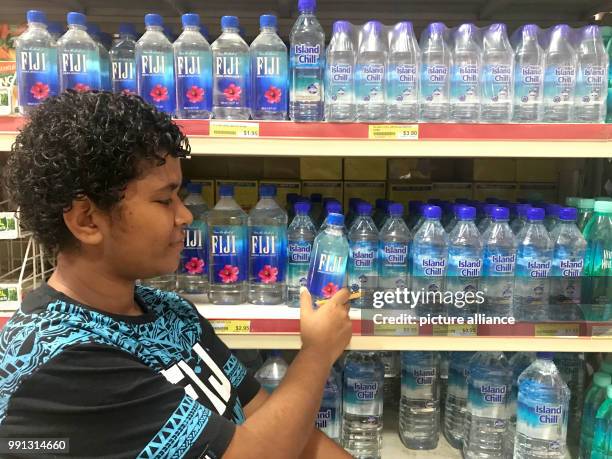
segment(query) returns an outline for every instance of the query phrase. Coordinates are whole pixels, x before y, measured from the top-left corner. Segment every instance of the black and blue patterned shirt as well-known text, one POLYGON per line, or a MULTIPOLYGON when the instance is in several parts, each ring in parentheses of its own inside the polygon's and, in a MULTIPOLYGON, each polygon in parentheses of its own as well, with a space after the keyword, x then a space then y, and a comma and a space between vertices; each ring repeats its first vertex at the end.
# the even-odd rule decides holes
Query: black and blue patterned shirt
POLYGON ((244 422, 243 407, 256 395, 260 386, 216 335, 210 323, 200 315, 192 304, 173 293, 141 287, 136 288, 136 300, 145 312, 139 316, 122 316, 105 313, 79 303, 46 285, 28 295, 19 309, 0 332, 0 438, 69 438, 70 457, 145 458, 220 458, 228 446, 237 424, 244 422))

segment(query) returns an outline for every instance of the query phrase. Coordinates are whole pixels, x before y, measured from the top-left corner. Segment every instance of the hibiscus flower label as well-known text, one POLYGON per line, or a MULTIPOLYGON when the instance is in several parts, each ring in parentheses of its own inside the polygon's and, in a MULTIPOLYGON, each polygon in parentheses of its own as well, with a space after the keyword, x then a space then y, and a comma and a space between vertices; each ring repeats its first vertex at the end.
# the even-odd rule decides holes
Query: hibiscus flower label
POLYGON ((176 102, 174 75, 174 67, 173 62, 174 58, 171 45, 169 51, 152 51, 145 49, 137 48, 137 75, 139 91, 144 100, 153 105, 159 110, 169 113, 174 113, 176 102))
POLYGON ((19 102, 21 106, 35 106, 48 98, 48 97, 57 95, 58 91, 57 64, 57 54, 55 48, 41 48, 38 46, 29 46, 26 44, 21 49, 17 57, 18 86, 19 94, 19 102))
POLYGON ((177 113, 179 117, 184 118, 197 114, 199 118, 208 118, 212 107, 212 57, 210 51, 184 49, 176 52, 175 61, 177 98, 177 113))
POLYGON ((227 226, 213 226, 209 229, 210 233, 210 242, 211 274, 210 279, 211 283, 227 284, 246 281, 248 269, 247 264, 248 253, 247 250, 247 234, 246 227, 240 226, 227 226))
POLYGON ((282 114, 287 111, 288 73, 287 52, 267 51, 257 51, 252 58, 252 71, 255 76, 254 87, 254 101, 255 105, 254 110, 259 112, 278 113, 282 114))
POLYGON ((248 61, 248 53, 228 53, 217 53, 214 58, 213 63, 213 84, 214 90, 212 104, 216 107, 248 107, 247 81, 248 61))
POLYGON ((181 255, 181 262, 179 268, 179 274, 195 275, 204 277, 208 277, 208 254, 206 241, 207 239, 207 232, 205 223, 197 219, 192 226, 185 229, 185 239, 184 248, 181 255))
POLYGON ((251 283, 262 283, 266 284, 281 283, 285 281, 286 275, 286 256, 287 252, 286 232, 285 228, 270 226, 251 226, 249 229, 249 278, 251 283))

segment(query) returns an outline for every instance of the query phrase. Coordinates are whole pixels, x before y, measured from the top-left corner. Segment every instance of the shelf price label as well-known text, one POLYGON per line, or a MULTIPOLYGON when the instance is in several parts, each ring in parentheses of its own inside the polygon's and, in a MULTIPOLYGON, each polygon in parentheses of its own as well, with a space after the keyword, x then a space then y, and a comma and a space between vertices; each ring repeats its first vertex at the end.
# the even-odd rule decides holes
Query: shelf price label
POLYGON ((210 320, 210 322, 217 334, 246 334, 250 333, 251 329, 251 324, 250 320, 220 320, 210 320))
POLYGON ((210 121, 209 134, 212 137, 227 137, 250 138, 259 137, 259 123, 247 122, 216 121, 215 121, 210 121))
POLYGON ((547 323, 543 324, 535 324, 535 337, 573 336, 579 336, 580 332, 580 328, 579 324, 575 324, 569 323, 570 324, 560 323, 547 323))
POLYGON ((591 336, 592 334, 592 338, 608 339, 612 339, 612 326, 606 325, 599 325, 597 326, 593 326, 591 336))
POLYGON ((418 140, 419 136, 419 125, 415 124, 409 125, 403 125, 384 124, 380 125, 369 125, 369 139, 376 140, 418 140))
POLYGON ((393 324, 374 324, 374 335, 397 336, 418 336, 418 325, 403 324, 399 325, 393 324))

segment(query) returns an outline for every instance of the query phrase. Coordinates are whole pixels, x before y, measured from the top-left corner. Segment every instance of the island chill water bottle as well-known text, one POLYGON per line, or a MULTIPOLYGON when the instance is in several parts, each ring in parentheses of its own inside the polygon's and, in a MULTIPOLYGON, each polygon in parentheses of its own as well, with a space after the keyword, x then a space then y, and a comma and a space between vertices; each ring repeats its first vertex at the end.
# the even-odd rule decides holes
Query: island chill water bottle
POLYGON ((386 93, 387 117, 389 122, 414 122, 418 120, 419 82, 421 58, 419 46, 415 36, 412 23, 407 21, 403 21, 396 24, 391 32, 386 73, 386 93))
POLYGON ((326 52, 325 89, 325 120, 333 122, 346 122, 353 121, 355 117, 354 90, 355 66, 355 52, 351 32, 351 24, 346 21, 335 21, 333 27, 333 34, 326 52))
POLYGON ((462 448, 464 434, 466 409, 467 405, 468 389, 467 379, 469 371, 469 361, 475 352, 450 352, 449 363, 448 386, 445 404, 445 409, 444 424, 443 428, 445 437, 451 446, 456 449, 462 448))
POLYGON ((545 54, 538 40, 539 28, 533 24, 528 24, 521 27, 518 39, 514 48, 515 54, 514 99, 514 110, 513 121, 518 122, 536 122, 541 120, 544 84, 544 60, 545 54))
POLYGON ((514 441, 516 433, 517 409, 518 385, 518 378, 523 371, 532 364, 535 359, 535 354, 526 352, 516 352, 509 361, 510 366, 512 370, 512 389, 508 398, 508 407, 509 419, 504 446, 505 457, 509 459, 513 457, 514 449, 514 441))
MULTIPOLYGON (((380 246, 379 287, 381 290, 394 292, 398 289, 410 288, 409 263, 411 234, 402 217, 403 213, 403 208, 402 204, 396 203, 391 203, 388 207, 389 216, 380 231, 380 246)), ((390 307, 398 306, 394 304, 389 304, 390 307)))
POLYGON ((512 107, 514 84, 514 53, 507 35, 506 24, 491 24, 483 33, 482 82, 481 94, 482 100, 482 109, 481 118, 483 122, 510 122, 512 115, 512 107))
POLYGON ((580 37, 577 47, 578 58, 577 67, 574 119, 578 122, 597 123, 604 123, 606 114, 606 103, 608 83, 608 58, 598 25, 587 25, 579 33, 580 37))
POLYGON ((550 33, 550 39, 545 58, 544 111, 543 118, 544 122, 570 122, 572 119, 575 94, 576 78, 577 55, 570 38, 571 30, 568 25, 561 24, 553 27, 550 33))
POLYGON ((378 21, 369 21, 362 28, 355 69, 355 96, 357 121, 384 121, 386 117, 385 92, 385 69, 387 58, 387 40, 383 33, 382 24, 378 21))
POLYGON ((351 292, 360 291, 362 296, 351 303, 354 307, 367 308, 372 307, 374 292, 378 285, 378 259, 379 233, 371 217, 372 208, 371 204, 365 202, 357 204, 357 217, 348 233, 349 247, 348 276, 348 285, 351 292))
POLYGON ((288 248, 287 271, 287 302, 290 307, 299 307, 300 287, 306 286, 309 266, 313 244, 316 234, 316 229, 309 216, 310 202, 295 202, 295 211, 296 215, 288 228, 288 248))
POLYGON ((478 30, 474 24, 463 24, 457 28, 453 34, 452 57, 452 63, 450 80, 450 116, 452 121, 461 122, 478 122, 480 118, 480 80, 482 64, 482 52, 478 30))
POLYGON ((424 121, 437 122, 445 122, 449 118, 450 67, 452 60, 451 51, 446 39, 447 28, 443 23, 432 23, 422 32, 420 44, 422 64, 421 68, 419 101, 420 119, 424 121))
POLYGON ((111 78, 112 92, 119 93, 137 94, 136 68, 135 51, 136 43, 135 39, 136 33, 132 25, 123 23, 119 25, 119 39, 112 47, 109 52, 109 56, 111 65, 111 78))
POLYGON ((341 434, 340 430, 342 414, 342 388, 337 374, 333 367, 326 382, 320 407, 315 420, 315 426, 324 433, 331 439, 337 443, 341 442, 341 434))
POLYGON ((189 194, 184 201, 184 205, 189 209, 193 216, 193 221, 191 225, 185 229, 185 238, 184 247, 181 257, 181 261, 177 278, 179 292, 194 294, 206 294, 208 290, 208 265, 209 261, 208 252, 208 243, 206 219, 208 208, 202 197, 202 185, 195 183, 187 183, 187 189, 189 194))

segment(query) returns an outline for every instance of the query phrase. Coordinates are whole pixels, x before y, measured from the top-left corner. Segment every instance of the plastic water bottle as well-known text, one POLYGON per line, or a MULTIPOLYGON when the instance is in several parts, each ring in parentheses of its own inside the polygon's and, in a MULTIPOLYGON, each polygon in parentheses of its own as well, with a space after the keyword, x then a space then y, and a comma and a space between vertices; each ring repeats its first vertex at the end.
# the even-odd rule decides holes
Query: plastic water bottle
POLYGON ((325 120, 335 122, 346 122, 353 121, 355 117, 354 84, 355 72, 355 52, 351 35, 352 31, 350 23, 346 21, 335 21, 333 27, 333 34, 326 52, 325 83, 325 120))
POLYGON ((387 40, 383 33, 382 24, 378 21, 368 21, 361 30, 358 54, 356 58, 355 75, 355 91, 356 113, 358 121, 384 121, 386 117, 385 94, 385 67, 387 59, 387 40))
POLYGON ((272 393, 280 384, 285 376, 288 369, 288 365, 282 357, 281 352, 277 350, 272 350, 263 365, 254 375, 257 380, 268 393, 272 393))
POLYGON ((137 80, 138 94, 147 102, 153 105, 159 110, 170 114, 174 113, 176 102, 173 46, 163 32, 163 18, 157 14, 146 14, 145 19, 146 31, 136 44, 137 80))
MULTIPOLYGON (((415 232, 411 248, 412 278, 412 291, 425 291, 424 295, 431 292, 440 292, 440 296, 444 290, 444 283, 448 265, 448 249, 449 241, 448 236, 440 222, 441 210, 439 206, 425 206, 423 213, 425 220, 419 229, 415 232)), ((440 298, 432 298, 428 295, 427 301, 422 301, 417 307, 417 313, 420 317, 424 317, 428 314, 437 315, 442 313, 443 304, 440 298)))
POLYGON ((476 211, 474 207, 462 206, 457 209, 457 223, 449 235, 448 264, 448 269, 446 290, 454 292, 464 292, 466 295, 471 292, 473 304, 461 304, 457 302, 448 306, 447 316, 466 317, 476 313, 475 295, 479 288, 479 284, 483 263, 483 245, 480 234, 474 222, 476 211))
POLYGON ((517 204, 517 215, 513 221, 509 224, 514 234, 517 235, 521 231, 527 220, 527 210, 532 206, 529 204, 517 204))
POLYGON ((588 390, 585 396, 580 433, 580 458, 592 458, 591 454, 595 432, 595 426, 597 411, 606 399, 607 393, 607 387, 612 384, 612 376, 602 372, 596 372, 593 376, 593 382, 591 386, 588 390))
POLYGON ((590 220, 593 214, 595 199, 578 199, 577 208, 578 213, 577 222, 577 226, 582 233, 587 224, 590 220))
POLYGON ((182 17, 183 31, 173 45, 176 77, 176 107, 177 117, 185 119, 207 119, 211 118, 212 102, 212 56, 210 46, 206 39, 200 32, 200 17, 196 14, 184 14, 182 17))
POLYGON ((503 445, 509 419, 508 406, 508 400, 512 385, 512 370, 503 352, 478 352, 469 360, 468 389, 468 396, 463 446, 463 455, 465 459, 503 458, 503 445))
POLYGON ((193 222, 185 231, 185 240, 178 275, 178 286, 179 292, 193 294, 206 294, 208 290, 208 242, 206 220, 206 215, 208 211, 207 206, 202 197, 202 185, 195 183, 188 183, 187 188, 189 195, 184 199, 184 204, 191 212, 193 216, 193 222))
POLYGON ((17 83, 19 94, 19 104, 21 112, 27 114, 35 107, 49 97, 57 96, 59 87, 57 61, 57 50, 53 38, 47 30, 45 14, 41 11, 29 10, 27 13, 28 29, 16 39, 17 83))
POLYGON ((608 83, 608 57, 598 25, 587 25, 579 32, 580 36, 576 51, 578 52, 576 83, 574 120, 579 122, 596 123, 604 123, 606 115, 606 103, 608 83))
POLYGON ((342 445, 353 457, 377 459, 381 458, 383 419, 383 397, 384 367, 377 352, 351 352, 346 356, 343 378, 343 411, 342 434, 342 445))
POLYGON ((111 79, 112 91, 116 93, 122 93, 137 94, 136 70, 135 51, 136 43, 135 39, 136 33, 132 25, 123 23, 119 27, 119 38, 114 44, 109 52, 109 56, 111 65, 111 79))
POLYGON ((539 30, 538 25, 528 24, 521 27, 518 39, 514 47, 515 55, 514 107, 513 122, 536 122, 541 121, 544 85, 544 63, 545 53, 538 41, 539 30))
MULTIPOLYGON (((328 200, 325 204, 325 211, 324 213, 325 217, 320 225, 317 233, 321 233, 328 227, 327 218, 331 213, 342 214, 342 205, 339 201, 333 200, 328 200)), ((346 232, 346 226, 343 224, 342 226, 343 232, 346 232)))
POLYGON ((468 392, 467 378, 469 371, 469 361, 475 352, 450 352, 449 362, 448 383, 448 387, 445 402, 445 411, 443 431, 446 439, 453 448, 460 449, 462 448, 465 427, 465 420, 468 392))
POLYGON ((518 244, 516 271, 516 281, 514 291, 514 306, 516 319, 523 321, 540 321, 548 319, 548 303, 550 287, 548 280, 552 266, 552 259, 554 246, 543 222, 544 218, 544 210, 540 208, 530 208, 527 213, 527 223, 517 236, 518 244))
POLYGON ((249 302, 254 304, 269 305, 284 303, 285 298, 285 289, 287 245, 287 214, 276 202, 276 188, 272 185, 261 185, 260 190, 260 200, 251 211, 248 218, 249 234, 249 302))
POLYGON ((574 96, 576 83, 577 54, 571 42, 571 29, 567 24, 555 25, 550 33, 550 39, 545 58, 544 110, 543 121, 548 122, 570 122, 573 117, 574 96))
POLYGON ((57 42, 58 61, 59 70, 60 92, 70 89, 81 92, 101 89, 100 62, 97 44, 88 34, 86 25, 87 21, 85 14, 70 11, 67 15, 68 30, 57 42))
POLYGON ((484 216, 478 223, 478 229, 481 234, 484 234, 488 228, 493 222, 492 215, 493 210, 499 205, 493 204, 484 204, 484 216))
POLYGON ((323 102, 324 98, 323 87, 325 36, 323 29, 315 16, 316 0, 298 0, 298 7, 299 15, 290 33, 290 102, 289 117, 295 121, 321 121, 323 117, 323 102))
POLYGON ((360 308, 372 308, 373 295, 378 285, 378 259, 379 233, 374 222, 371 217, 372 207, 368 202, 362 202, 357 205, 357 217, 348 233, 349 246, 348 277, 348 284, 351 292, 360 291, 363 296, 352 301, 351 305, 360 308))
POLYGON ((428 450, 436 448, 439 440, 440 403, 439 396, 439 356, 437 352, 401 352, 401 395, 399 412, 399 434, 402 442, 408 449, 428 450))
POLYGON ((288 67, 287 48, 277 33, 277 17, 267 14, 260 17, 260 33, 251 44, 250 51, 252 87, 252 111, 253 119, 274 120, 283 120, 287 118, 288 102, 288 67))
POLYGON ((512 370, 512 388, 508 398, 508 406, 509 420, 504 442, 504 458, 512 459, 514 450, 514 440, 516 433, 517 407, 518 387, 518 378, 523 371, 532 364, 535 359, 535 353, 525 352, 517 352, 510 358, 509 363, 512 370))
POLYGON ((219 119, 231 119, 248 120, 250 115, 249 104, 248 84, 249 74, 249 47, 239 33, 239 22, 237 16, 222 16, 221 21, 222 33, 211 46, 213 58, 213 94, 212 98, 213 116, 219 119))
POLYGON ((478 30, 474 24, 463 24, 456 29, 453 34, 451 79, 450 86, 450 117, 452 121, 461 122, 478 122, 480 118, 480 78, 482 62, 482 52, 478 30))
POLYGON ((605 400, 601 405, 597 411, 595 425, 595 431, 591 459, 609 459, 612 452, 612 385, 607 386, 607 396, 605 400))
POLYGON ((514 83, 514 52, 508 38, 506 24, 491 24, 483 33, 483 52, 482 63, 483 67, 481 80, 482 84, 481 90, 482 106, 481 121, 486 122, 510 122, 512 115, 514 83))
POLYGON ((101 40, 101 32, 100 28, 97 24, 89 23, 87 27, 88 32, 92 38, 96 43, 98 50, 100 63, 100 67, 101 89, 111 91, 110 68, 110 63, 109 52, 105 47, 101 40))
POLYGON ((490 316, 509 317, 513 315, 513 298, 514 276, 517 252, 517 241, 508 224, 509 212, 507 208, 497 207, 492 211, 493 222, 482 236, 483 244, 483 266, 481 282, 481 288, 485 296, 485 301, 480 307, 479 312, 484 313, 490 316))
POLYGON ((295 211, 296 215, 289 226, 287 233, 288 237, 287 282, 287 302, 289 306, 295 307, 299 307, 300 287, 306 286, 308 271, 313 244, 316 233, 316 229, 308 214, 310 207, 310 203, 306 202, 297 202, 295 205, 295 211))
POLYGON ((421 58, 422 62, 421 67, 419 98, 419 112, 421 121, 446 122, 449 117, 450 71, 452 59, 451 50, 446 40, 447 29, 443 23, 431 23, 423 32, 420 40, 421 58))
POLYGON ((586 365, 583 353, 556 353, 554 357, 554 362, 558 369, 563 379, 570 389, 570 395, 568 415, 569 416, 567 441, 568 445, 574 446, 578 446, 580 441, 580 431, 585 392, 586 380, 586 365))
POLYGON ((410 279, 408 274, 411 234, 402 217, 403 213, 403 204, 393 203, 388 206, 389 216, 380 231, 380 248, 379 289, 383 291, 389 291, 394 292, 398 289, 410 288, 410 279))
POLYGON ((323 395, 320 407, 316 417, 315 426, 336 443, 340 442, 342 410, 342 388, 334 368, 332 368, 323 391, 323 395))
POLYGON ((212 304, 241 304, 247 301, 248 255, 247 222, 247 216, 234 199, 234 190, 232 186, 224 185, 219 188, 220 199, 217 204, 208 214, 207 219, 210 243, 209 248, 209 298, 212 304))
POLYGON ((514 455, 514 459, 538 459, 542 458, 561 459, 566 458, 566 441, 569 399, 570 395, 568 387, 555 366, 552 353, 544 352, 538 352, 536 361, 527 368, 520 376, 518 382, 519 387, 517 405, 517 422, 514 455))
POLYGON ((321 299, 329 299, 339 290, 343 287, 345 280, 346 267, 349 253, 349 247, 346 235, 343 230, 344 215, 333 213, 327 216, 327 226, 324 231, 318 234, 315 239, 311 256, 307 279, 307 287, 315 301, 321 299))
POLYGON ((545 206, 545 218, 544 223, 547 230, 550 233, 559 222, 559 213, 563 206, 556 204, 549 204, 545 206))
POLYGON ((401 370, 401 365, 400 352, 390 351, 383 351, 379 353, 384 367, 384 402, 395 404, 399 398, 401 377, 400 378, 401 370))
POLYGON ((390 33, 388 57, 386 75, 386 101, 388 122, 414 122, 418 120, 419 86, 421 59, 419 46, 415 36, 412 23, 407 21, 403 21, 396 24, 390 33))

